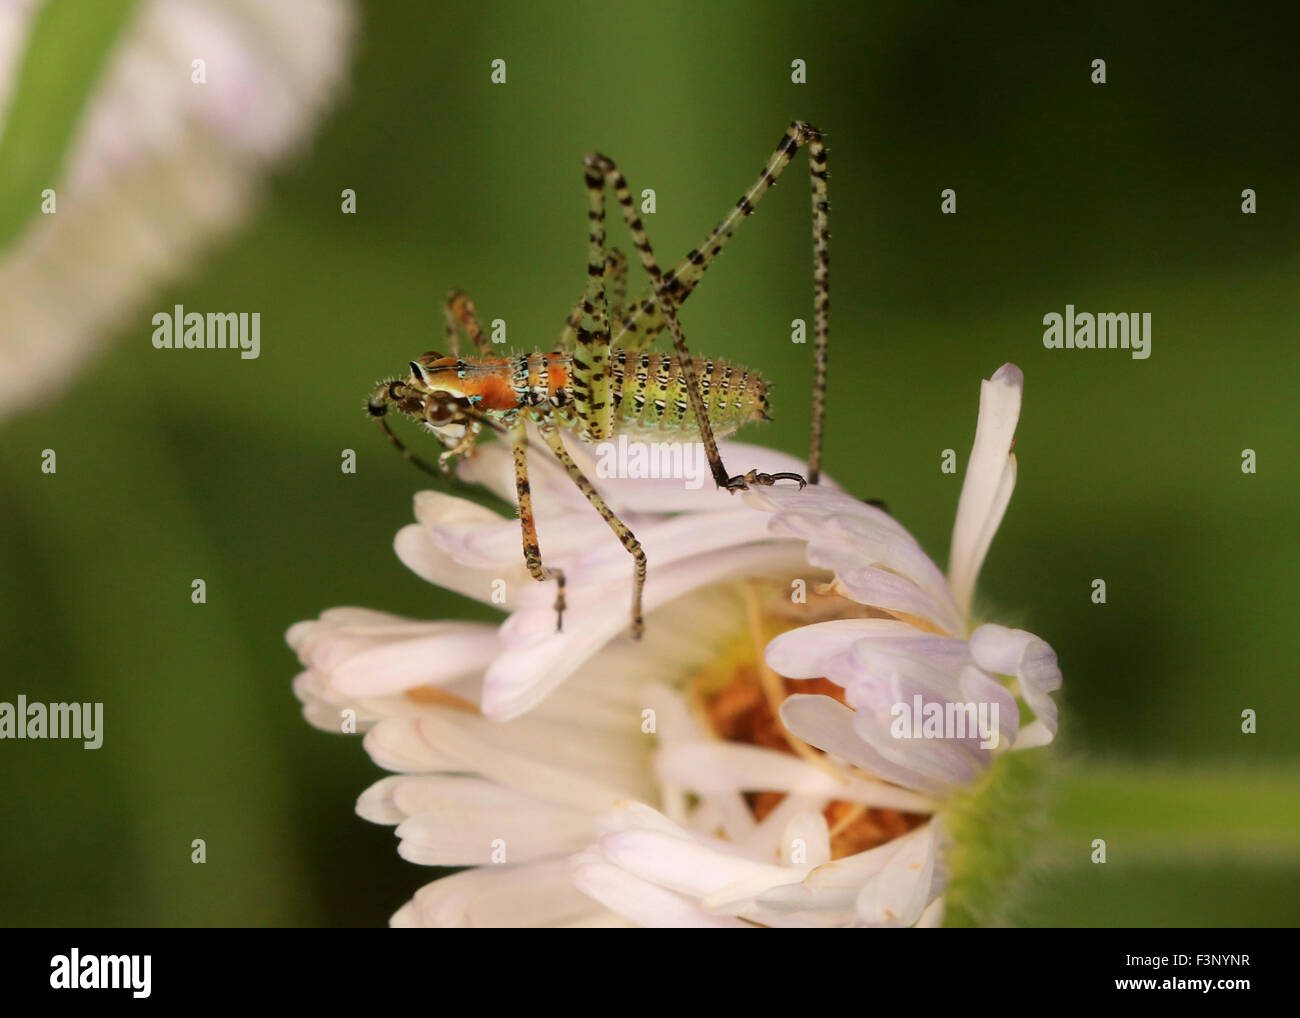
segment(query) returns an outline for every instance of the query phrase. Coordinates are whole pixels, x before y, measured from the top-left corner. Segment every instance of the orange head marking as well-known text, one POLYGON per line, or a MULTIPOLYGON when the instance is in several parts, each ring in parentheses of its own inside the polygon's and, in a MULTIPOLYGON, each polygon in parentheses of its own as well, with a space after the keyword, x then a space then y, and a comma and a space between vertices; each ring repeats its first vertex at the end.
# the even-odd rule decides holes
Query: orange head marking
POLYGON ((431 351, 410 362, 411 375, 407 385, 423 395, 423 405, 419 417, 424 425, 438 437, 449 451, 444 457, 455 452, 466 452, 479 432, 481 415, 476 412, 476 402, 462 384, 463 362, 453 357, 444 357, 431 351))

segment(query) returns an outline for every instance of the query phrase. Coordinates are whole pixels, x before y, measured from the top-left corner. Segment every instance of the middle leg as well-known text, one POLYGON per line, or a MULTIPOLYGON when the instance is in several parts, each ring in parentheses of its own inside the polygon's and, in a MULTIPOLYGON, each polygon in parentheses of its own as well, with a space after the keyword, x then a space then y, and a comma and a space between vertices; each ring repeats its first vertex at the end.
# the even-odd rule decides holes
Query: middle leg
POLYGON ((541 434, 551 450, 564 467, 573 481, 619 539, 634 559, 634 583, 630 634, 635 639, 640 639, 644 630, 642 606, 642 594, 647 572, 647 559, 639 542, 632 532, 610 508, 574 460, 564 445, 559 431, 554 428, 544 428, 541 434))
POLYGON ((562 623, 565 606, 565 576, 562 570, 545 566, 542 561, 527 469, 526 451, 528 442, 526 427, 522 419, 510 429, 516 484, 516 489, 526 565, 533 578, 540 582, 556 579, 557 591, 554 607, 556 614, 556 632, 562 631, 562 623))

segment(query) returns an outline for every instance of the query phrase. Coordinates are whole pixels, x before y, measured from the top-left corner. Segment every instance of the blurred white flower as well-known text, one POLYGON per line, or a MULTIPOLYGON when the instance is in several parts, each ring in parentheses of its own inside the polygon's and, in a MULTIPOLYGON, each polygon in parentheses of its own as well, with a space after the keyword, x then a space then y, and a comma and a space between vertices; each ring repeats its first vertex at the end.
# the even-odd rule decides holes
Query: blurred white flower
MULTIPOLYGON (((33 217, 0 252, 0 417, 50 397, 74 377, 89 356, 152 292, 187 269, 198 254, 247 220, 263 172, 303 143, 342 84, 353 30, 353 12, 348 0, 144 0, 132 14, 89 97, 57 177, 41 186, 57 191, 57 212, 40 215, 41 194, 31 195, 33 217), (191 82, 193 60, 206 61, 206 84, 191 82)), ((0 133, 12 111, 13 90, 25 59, 43 59, 26 46, 43 4, 34 0, 0 4, 0 133)))
MULTIPOLYGON (((426 492, 415 499, 418 523, 398 533, 398 556, 427 580, 490 603, 494 581, 504 580, 511 617, 503 624, 419 622, 356 609, 337 609, 292 628, 287 637, 306 667, 294 685, 312 723, 338 731, 341 710, 355 711, 373 760, 392 772, 358 800, 362 817, 396 825, 402 857, 425 865, 477 867, 430 883, 393 917, 393 925, 935 926, 943 915, 945 836, 940 812, 948 792, 974 781, 996 752, 1050 738, 1056 717, 1046 693, 1060 681, 1035 637, 969 621, 970 589, 1011 491, 1005 474, 1019 403, 1020 373, 1008 365, 985 384, 975 445, 958 515, 953 553, 970 584, 948 583, 898 523, 827 485, 798 491, 769 490, 737 500, 721 492, 691 492, 670 481, 605 481, 601 490, 641 539, 650 560, 645 641, 626 638, 631 576, 626 554, 557 465, 535 457, 532 482, 544 557, 567 571, 570 595, 564 634, 555 634, 551 587, 531 581, 520 562, 518 522, 458 499, 426 492), (994 750, 945 741, 876 748, 881 674, 890 693, 922 689, 928 698, 992 697, 1012 719, 994 750), (1041 728, 1020 730, 1018 705, 997 676, 1014 675, 1041 728), (793 704, 834 705, 830 722, 793 704)), ((510 458, 502 447, 488 444, 461 471, 507 496, 512 488, 510 458)), ((771 472, 799 467, 780 454, 728 442, 723 456, 771 472)))

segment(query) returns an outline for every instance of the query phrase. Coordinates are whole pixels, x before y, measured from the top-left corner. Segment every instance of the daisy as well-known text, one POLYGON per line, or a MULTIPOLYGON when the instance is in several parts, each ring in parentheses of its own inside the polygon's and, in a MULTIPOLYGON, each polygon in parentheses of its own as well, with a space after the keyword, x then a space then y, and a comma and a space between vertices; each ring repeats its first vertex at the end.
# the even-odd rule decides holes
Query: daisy
MULTIPOLYGON (((892 851, 896 879, 862 883, 858 869, 873 852, 817 867, 796 886, 773 884, 749 903, 757 908, 822 911, 846 904, 853 891, 857 917, 868 924, 907 925, 943 908, 936 896, 944 881, 942 804, 955 797, 963 810, 970 804, 962 793, 973 787, 1000 753, 1045 745, 1057 734, 1057 710, 1050 694, 1062 684, 1056 654, 1031 632, 978 621, 971 613, 975 581, 1014 490, 1017 464, 1012 450, 1023 390, 1023 373, 1010 363, 982 383, 979 420, 954 526, 947 577, 894 518, 841 492, 817 491, 807 498, 775 488, 748 496, 752 504, 772 509, 771 533, 804 539, 809 563, 834 573, 828 591, 867 610, 861 617, 845 617, 792 628, 769 641, 765 664, 788 680, 822 680, 837 687, 828 692, 793 692, 780 703, 779 718, 790 736, 857 770, 934 797, 940 819, 874 852, 878 861, 892 851), (996 705, 1002 733, 992 744, 972 732, 956 738, 899 739, 896 724, 899 706, 915 702, 937 706, 996 705), (1023 726, 1017 696, 1034 716, 1023 726)), ((653 817, 626 811, 603 821, 607 831, 577 865, 579 884, 598 878, 587 890, 601 900, 618 901, 618 891, 638 901, 638 882, 685 891, 713 908, 722 903, 699 857, 699 847, 686 837, 666 838, 653 817)), ((715 857, 730 855, 726 848, 715 847, 715 857)))
MULTIPOLYGON (((12 204, 31 211, 13 234, 0 235, 0 415, 13 412, 62 388, 88 360, 87 355, 160 287, 185 271, 199 254, 248 219, 263 173, 300 147, 339 91, 351 43, 353 12, 346 0, 280 0, 272 4, 229 3, 224 0, 145 0, 114 41, 52 179, 38 182, 37 193, 14 198, 12 204), (42 214, 42 190, 53 190, 55 203, 42 214), (203 83, 194 81, 196 59, 205 60, 203 83)), ((56 59, 38 48, 35 27, 47 8, 40 0, 0 3, 0 138, 13 118, 13 103, 39 101, 17 91, 25 62, 56 59)))
MULTIPOLYGON (((748 496, 749 505, 722 493, 687 492, 669 482, 610 481, 601 490, 641 539, 651 562, 644 643, 625 639, 629 570, 622 550, 559 469, 534 471, 544 555, 567 571, 571 597, 565 632, 556 635, 550 590, 528 579, 519 560, 517 522, 455 498, 429 493, 416 497, 417 524, 398 533, 397 554, 421 576, 490 603, 501 591, 512 614, 504 625, 423 622, 343 608, 290 629, 289 640, 306 666, 295 685, 309 719, 323 728, 357 725, 375 762, 395 772, 362 795, 357 811, 376 822, 396 824, 403 857, 427 865, 478 867, 431 883, 393 918, 394 925, 675 925, 780 926, 932 925, 942 917, 944 832, 935 815, 960 777, 958 764, 933 751, 869 754, 865 737, 816 713, 800 738, 782 704, 828 701, 853 718, 852 698, 874 709, 845 668, 803 673, 764 649, 773 638, 842 624, 899 626, 927 637, 975 646, 952 586, 937 623, 928 622, 943 581, 901 526, 872 509, 873 533, 851 521, 857 502, 829 487, 748 496), (866 578, 892 591, 877 604, 853 599, 866 578)), ((1016 389, 1011 429, 1018 414, 1019 373, 1008 366, 987 383, 966 490, 979 491, 976 469, 1005 471, 1011 434, 993 422, 1007 417, 1006 387, 1016 389), (984 448, 1005 437, 1000 463, 984 448)), ((509 456, 490 446, 462 467, 462 476, 510 493, 509 456)), ((957 671, 964 692, 993 697, 1010 709, 1009 740, 1020 737, 1013 696, 974 663, 957 671)), ((798 468, 779 454, 731 444, 724 454, 770 472, 798 468)), ((924 675, 930 695, 946 691, 955 654, 944 645, 924 675)), ((982 504, 963 495, 956 533, 965 533, 971 509, 982 504)), ((809 642, 842 648, 847 640, 833 631, 809 642)), ((928 661, 923 648, 902 642, 912 661, 928 661)), ((1045 729, 1054 731, 1055 717, 1034 709, 1045 729)), ((813 654, 800 642, 792 662, 813 654)), ((882 630, 877 650, 893 649, 882 630)))
POLYGON ((364 746, 378 765, 393 772, 359 797, 358 813, 373 822, 396 825, 401 857, 421 865, 475 867, 430 883, 392 918, 393 926, 728 925, 846 925, 856 922, 853 903, 813 909, 766 909, 747 901, 757 887, 798 883, 837 849, 865 857, 855 878, 865 883, 873 867, 888 879, 882 855, 851 851, 862 845, 908 848, 889 840, 922 823, 934 805, 927 797, 857 774, 838 776, 784 750, 755 743, 719 741, 710 720, 773 715, 761 706, 694 709, 700 698, 717 702, 709 687, 734 668, 730 700, 745 699, 761 645, 735 644, 730 634, 746 632, 753 581, 714 586, 659 609, 642 645, 620 639, 603 648, 530 712, 506 723, 490 720, 479 710, 484 665, 499 649, 497 627, 484 623, 421 622, 359 609, 335 609, 291 629, 288 638, 306 666, 294 684, 310 721, 325 730, 365 730, 364 746), (595 838, 625 815, 625 831, 651 817, 656 831, 687 839, 726 863, 696 877, 734 887, 731 900, 713 903, 582 857, 595 838), (856 821, 833 835, 823 812, 833 806, 835 818, 857 811, 856 821))

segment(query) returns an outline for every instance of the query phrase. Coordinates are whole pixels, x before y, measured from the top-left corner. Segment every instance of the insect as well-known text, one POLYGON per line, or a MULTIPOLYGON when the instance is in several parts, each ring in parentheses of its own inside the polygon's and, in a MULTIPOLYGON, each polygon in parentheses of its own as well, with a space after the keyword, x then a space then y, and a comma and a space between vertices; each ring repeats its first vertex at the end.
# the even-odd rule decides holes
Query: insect
POLYGON ((536 581, 556 580, 557 631, 562 628, 565 605, 564 571, 543 563, 528 481, 529 423, 632 556, 634 567, 631 634, 638 638, 643 631, 642 593, 647 571, 646 555, 636 537, 608 506, 563 445, 562 431, 592 444, 616 437, 702 442, 715 484, 731 492, 788 480, 804 486, 805 478, 793 473, 727 472, 715 441, 752 420, 767 419, 767 383, 758 375, 718 360, 691 356, 676 312, 698 285, 703 273, 803 146, 808 148, 812 198, 815 361, 812 430, 807 480, 816 483, 820 472, 828 341, 829 285, 827 155, 820 131, 800 120, 790 125, 759 177, 699 248, 693 249, 666 275, 661 271, 623 175, 610 158, 594 152, 584 158, 589 223, 587 281, 583 296, 571 309, 554 352, 498 356, 481 328, 472 300, 453 290, 443 305, 448 356, 430 351, 410 362, 410 375, 380 383, 368 400, 368 413, 403 456, 436 477, 449 472, 453 458, 470 455, 485 427, 511 442, 526 565, 536 581), (606 189, 612 190, 652 289, 629 305, 627 259, 616 249, 606 252, 606 189), (385 420, 390 408, 425 425, 443 444, 438 471, 404 447, 385 420), (649 347, 666 327, 674 345, 672 354, 650 352, 649 347), (479 356, 460 357, 461 331, 479 356))

